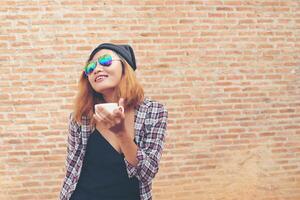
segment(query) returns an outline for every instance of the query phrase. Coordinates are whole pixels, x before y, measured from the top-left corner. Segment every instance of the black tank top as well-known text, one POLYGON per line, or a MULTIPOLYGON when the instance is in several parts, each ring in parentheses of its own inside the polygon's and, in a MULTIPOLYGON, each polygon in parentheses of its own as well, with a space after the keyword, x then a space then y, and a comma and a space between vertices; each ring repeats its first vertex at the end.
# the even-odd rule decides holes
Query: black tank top
POLYGON ((72 195, 71 200, 78 200, 76 199, 85 200, 139 200, 139 183, 137 177, 128 178, 126 167, 124 159, 124 155, 117 152, 105 138, 96 129, 90 136, 88 140, 86 153, 84 159, 81 173, 75 190, 72 195))

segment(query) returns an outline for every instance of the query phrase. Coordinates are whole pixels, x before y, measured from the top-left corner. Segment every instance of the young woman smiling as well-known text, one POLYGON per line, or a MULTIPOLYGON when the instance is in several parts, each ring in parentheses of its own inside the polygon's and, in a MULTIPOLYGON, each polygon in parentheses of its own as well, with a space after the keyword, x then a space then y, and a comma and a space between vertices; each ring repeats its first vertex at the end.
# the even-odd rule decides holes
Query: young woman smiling
POLYGON ((80 78, 78 95, 75 101, 75 107, 69 118, 69 128, 66 165, 66 173, 60 194, 60 200, 147 200, 152 199, 151 189, 152 185, 152 180, 157 172, 164 144, 168 113, 165 107, 158 102, 145 98, 143 89, 137 80, 134 72, 137 68, 133 49, 128 45, 120 45, 108 43, 103 43, 94 49, 88 59, 80 78), (94 106, 103 103, 116 103, 124 109, 114 109, 112 113, 102 106, 94 106))

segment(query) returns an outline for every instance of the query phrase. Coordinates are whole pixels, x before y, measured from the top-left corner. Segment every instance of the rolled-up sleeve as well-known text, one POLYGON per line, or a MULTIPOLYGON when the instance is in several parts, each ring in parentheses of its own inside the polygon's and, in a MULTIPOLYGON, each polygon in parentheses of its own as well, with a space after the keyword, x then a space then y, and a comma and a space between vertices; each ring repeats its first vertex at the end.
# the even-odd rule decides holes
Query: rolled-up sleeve
POLYGON ((132 165, 125 159, 127 170, 128 176, 131 177, 136 176, 140 181, 145 182, 152 180, 157 172, 159 167, 159 162, 161 157, 164 144, 165 136, 167 125, 168 112, 167 111, 162 104, 157 103, 148 111, 144 126, 145 134, 142 138, 138 145, 137 155, 136 155, 138 162, 137 166, 132 165))

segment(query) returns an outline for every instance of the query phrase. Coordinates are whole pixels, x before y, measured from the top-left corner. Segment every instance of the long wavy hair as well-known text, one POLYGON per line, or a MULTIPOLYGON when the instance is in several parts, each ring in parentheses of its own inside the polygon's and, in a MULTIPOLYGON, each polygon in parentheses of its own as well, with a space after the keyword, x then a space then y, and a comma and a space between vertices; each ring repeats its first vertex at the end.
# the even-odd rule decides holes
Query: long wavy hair
MULTIPOLYGON (((94 105, 100 103, 106 103, 101 93, 96 92, 92 87, 87 77, 83 71, 79 81, 78 88, 78 92, 74 102, 74 110, 73 114, 76 122, 80 124, 83 116, 87 117, 90 121, 90 125, 95 125, 95 121, 93 117, 94 112, 94 105)), ((126 61, 124 58, 115 52, 120 58, 122 66, 122 75, 120 83, 116 86, 115 91, 116 91, 115 95, 115 99, 123 98, 124 100, 125 108, 131 108, 136 106, 143 101, 144 97, 144 91, 142 87, 138 81, 134 72, 130 65, 126 61)), ((92 60, 94 56, 99 50, 95 49, 91 54, 87 60, 86 64, 92 60)))

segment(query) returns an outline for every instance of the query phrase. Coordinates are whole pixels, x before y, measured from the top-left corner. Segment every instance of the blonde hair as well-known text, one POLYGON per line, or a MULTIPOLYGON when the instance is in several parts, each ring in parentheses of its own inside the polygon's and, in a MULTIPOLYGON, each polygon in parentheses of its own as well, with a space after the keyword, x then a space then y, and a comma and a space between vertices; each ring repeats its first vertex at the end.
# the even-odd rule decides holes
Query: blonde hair
MULTIPOLYGON (((105 101, 102 94, 96 92, 92 87, 87 77, 83 71, 79 81, 78 88, 78 92, 74 104, 74 111, 73 115, 76 122, 81 124, 81 120, 83 116, 85 116, 92 121, 90 121, 90 125, 94 125, 95 123, 93 116, 94 112, 94 105, 100 103, 104 103, 105 101)), ((117 54, 121 59, 122 65, 122 76, 120 82, 116 88, 115 87, 116 94, 115 98, 117 99, 124 98, 125 108, 136 107, 144 98, 144 91, 141 85, 140 85, 132 68, 122 57, 117 54)), ((87 62, 87 63, 91 60, 91 56, 87 62)))

